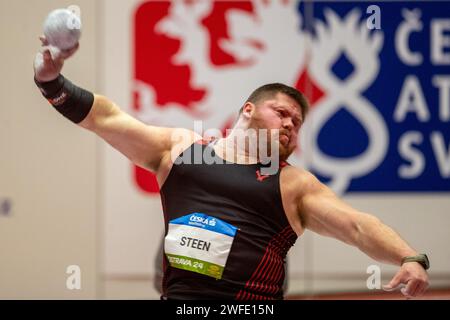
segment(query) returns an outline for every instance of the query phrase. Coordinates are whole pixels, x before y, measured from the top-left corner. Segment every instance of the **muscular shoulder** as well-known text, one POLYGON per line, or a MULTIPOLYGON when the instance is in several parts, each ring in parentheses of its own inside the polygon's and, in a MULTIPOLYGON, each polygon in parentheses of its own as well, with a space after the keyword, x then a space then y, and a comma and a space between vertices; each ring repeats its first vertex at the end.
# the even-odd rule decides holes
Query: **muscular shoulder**
POLYGON ((308 199, 313 199, 314 195, 319 193, 324 189, 324 185, 310 172, 304 169, 291 166, 287 166, 282 169, 280 176, 280 184, 282 196, 286 214, 291 225, 298 235, 302 234, 306 224, 304 215, 302 214, 304 206, 304 202, 308 199))
POLYGON ((176 158, 180 154, 185 150, 190 147, 193 143, 197 141, 202 140, 202 136, 191 130, 183 128, 175 128, 171 130, 170 150, 171 156, 176 158))
POLYGON ((319 187, 320 183, 316 177, 312 173, 305 169, 292 166, 287 166, 282 169, 281 173, 282 177, 282 183, 296 190, 297 195, 300 196, 312 191, 319 187))

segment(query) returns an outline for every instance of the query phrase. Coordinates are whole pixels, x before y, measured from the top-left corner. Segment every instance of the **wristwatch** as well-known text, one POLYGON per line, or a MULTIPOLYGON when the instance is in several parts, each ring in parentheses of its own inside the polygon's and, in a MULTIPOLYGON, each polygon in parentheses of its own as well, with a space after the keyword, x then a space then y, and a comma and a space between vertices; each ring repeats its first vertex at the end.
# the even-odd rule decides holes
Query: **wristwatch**
POLYGON ((407 262, 416 262, 420 263, 425 270, 429 269, 430 267, 429 259, 428 258, 426 254, 418 254, 420 255, 412 256, 408 256, 403 258, 401 263, 402 265, 407 262))

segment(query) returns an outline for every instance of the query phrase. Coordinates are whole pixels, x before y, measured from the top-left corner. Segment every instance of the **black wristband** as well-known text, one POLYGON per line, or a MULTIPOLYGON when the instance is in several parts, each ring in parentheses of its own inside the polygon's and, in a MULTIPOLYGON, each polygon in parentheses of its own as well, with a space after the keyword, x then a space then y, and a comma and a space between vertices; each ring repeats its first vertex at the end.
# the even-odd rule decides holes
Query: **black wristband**
POLYGON ((36 78, 34 79, 36 84, 44 96, 55 108, 55 109, 65 117, 75 123, 80 123, 89 113, 92 107, 94 99, 94 95, 90 92, 74 85, 73 83, 66 79, 61 74, 55 79, 48 82, 39 82, 36 78))

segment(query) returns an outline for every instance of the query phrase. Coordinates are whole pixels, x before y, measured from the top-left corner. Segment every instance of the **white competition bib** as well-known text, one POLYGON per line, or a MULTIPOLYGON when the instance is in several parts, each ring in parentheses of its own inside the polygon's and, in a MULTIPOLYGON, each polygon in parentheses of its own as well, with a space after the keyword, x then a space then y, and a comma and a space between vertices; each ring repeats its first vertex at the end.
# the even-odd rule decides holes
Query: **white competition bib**
POLYGON ((167 236, 166 234, 164 247, 166 257, 172 267, 199 273, 218 279, 222 278, 223 271, 226 264, 237 229, 232 225, 217 218, 209 216, 203 213, 193 213, 170 221, 167 236))

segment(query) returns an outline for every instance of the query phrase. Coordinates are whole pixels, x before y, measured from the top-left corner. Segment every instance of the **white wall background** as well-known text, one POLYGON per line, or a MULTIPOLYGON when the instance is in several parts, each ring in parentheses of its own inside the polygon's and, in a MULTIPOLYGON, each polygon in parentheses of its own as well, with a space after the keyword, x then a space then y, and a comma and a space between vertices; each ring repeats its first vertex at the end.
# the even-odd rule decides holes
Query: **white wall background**
MULTIPOLYGON (((70 1, 50 1, 0 0, 0 37, 1 41, 0 62, 1 77, 0 86, 0 198, 8 198, 12 203, 12 210, 9 215, 0 215, 0 299, 19 298, 57 298, 72 299, 97 297, 98 282, 97 263, 98 211, 97 140, 92 134, 77 127, 60 116, 42 97, 34 84, 32 64, 40 43, 38 37, 42 32, 42 25, 47 14, 55 8, 66 7, 74 3, 70 1), (79 265, 82 272, 81 290, 70 291, 66 287, 66 268, 70 265, 79 265)), ((76 56, 67 63, 64 73, 84 87, 97 89, 97 44, 96 21, 98 14, 96 1, 76 1, 83 11, 84 32, 81 49, 76 56)))

